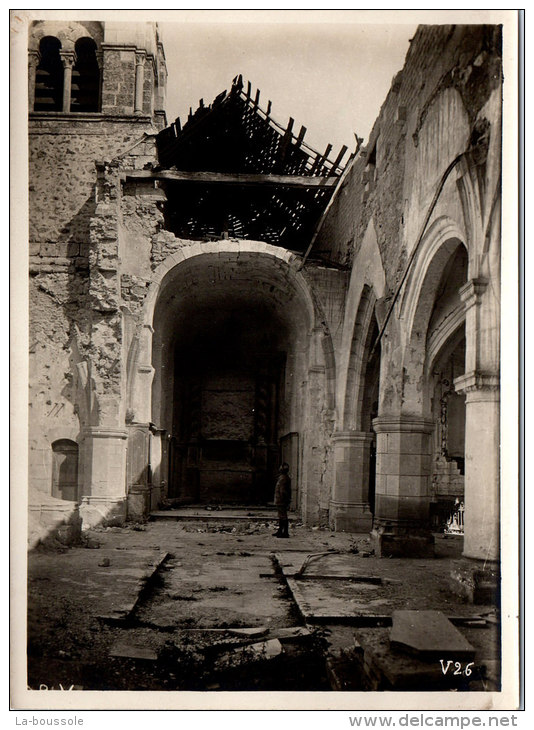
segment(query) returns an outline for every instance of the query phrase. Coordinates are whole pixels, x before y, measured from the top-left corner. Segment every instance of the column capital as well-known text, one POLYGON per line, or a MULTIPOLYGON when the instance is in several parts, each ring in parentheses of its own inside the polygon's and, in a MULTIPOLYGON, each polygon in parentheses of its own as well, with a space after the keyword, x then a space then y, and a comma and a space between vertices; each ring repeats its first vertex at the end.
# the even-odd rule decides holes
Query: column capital
POLYGON ((485 291, 488 285, 488 280, 484 278, 475 278, 470 280, 463 286, 459 290, 461 300, 464 302, 466 310, 467 309, 474 305, 479 303, 480 298, 485 291))
POLYGON ((136 65, 144 65, 147 55, 146 51, 144 50, 136 50, 135 53, 135 61, 136 65))
POLYGON ((37 50, 29 50, 28 53, 28 65, 37 67, 41 59, 41 55, 39 51, 37 50))
POLYGON ((500 384, 500 378, 498 373, 485 372, 481 371, 471 371, 454 379, 454 386, 457 393, 463 393, 467 394, 479 391, 490 392, 495 392, 499 390, 500 384))
POLYGON ((122 439, 126 439, 128 435, 128 431, 127 430, 114 427, 96 426, 87 426, 83 428, 82 434, 83 438, 103 438, 122 439))
POLYGON ((420 433, 424 433, 428 434, 432 432, 434 428, 434 421, 431 419, 426 419, 420 416, 408 415, 402 415, 398 416, 380 416, 374 419, 372 423, 375 433, 413 432, 420 433))
POLYGON ((74 51, 60 51, 60 57, 64 68, 72 67, 74 65, 76 58, 74 51))
POLYGON ((350 443, 361 443, 372 442, 374 435, 370 432, 354 431, 335 431, 332 435, 332 441, 335 443, 343 442, 350 443))

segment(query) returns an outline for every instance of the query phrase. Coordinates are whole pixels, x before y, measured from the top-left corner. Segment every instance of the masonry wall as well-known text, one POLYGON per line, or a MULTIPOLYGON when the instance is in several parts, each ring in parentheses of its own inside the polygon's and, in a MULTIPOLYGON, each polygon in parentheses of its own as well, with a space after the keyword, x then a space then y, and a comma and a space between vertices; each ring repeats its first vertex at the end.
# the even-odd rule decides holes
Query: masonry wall
MULTIPOLYGON (((498 556, 498 458, 496 421, 499 407, 498 381, 499 361, 499 224, 501 129, 501 29, 497 26, 420 26, 411 44, 403 70, 396 75, 368 141, 357 158, 329 212, 316 246, 323 260, 351 267, 336 384, 338 414, 355 400, 358 391, 351 384, 357 359, 347 347, 366 335, 358 330, 357 312, 368 291, 372 292, 380 335, 380 365, 378 411, 369 437, 376 441, 376 466, 374 534, 378 554, 424 554, 431 542, 428 517, 431 500, 445 496, 462 498, 465 483, 466 514, 465 553, 468 557, 498 556), (461 356, 454 374, 441 375, 454 396, 449 405, 436 404, 435 380, 439 374, 439 360, 459 344, 461 356), (459 438, 451 453, 432 444, 431 434, 449 421, 459 438), (487 439, 486 458, 475 438, 480 432, 487 439), (455 428, 453 404, 465 422, 455 428), (465 480, 454 459, 465 460, 465 480)), ((347 478, 341 462, 334 474, 334 495, 331 506, 330 524, 341 523, 365 490, 366 470, 353 469, 347 478)), ((344 432, 339 417, 334 438, 342 444, 362 437, 357 431, 344 432)), ((359 511, 365 514, 365 498, 359 511)))
MULTIPOLYGON (((59 114, 34 114, 30 120, 29 139, 29 239, 30 269, 29 294, 30 316, 30 484, 44 497, 51 494, 52 443, 60 439, 79 442, 82 428, 98 419, 98 413, 91 413, 89 387, 92 373, 88 372, 88 361, 96 369, 101 365, 105 370, 105 379, 112 388, 114 378, 107 375, 121 354, 122 328, 117 299, 110 304, 107 286, 98 291, 98 277, 95 268, 100 238, 109 234, 104 228, 91 230, 91 221, 97 212, 99 201, 97 161, 115 157, 137 143, 144 133, 156 131, 145 117, 141 119, 92 115, 62 118, 59 114)), ((120 290, 112 267, 103 278, 111 278, 113 289, 120 290)), ((116 215, 106 223, 117 229, 116 215)))
MULTIPOLYGON (((396 75, 367 143, 358 156, 337 199, 330 210, 316 245, 329 260, 343 264, 351 263, 357 256, 370 220, 374 219, 379 247, 389 290, 395 288, 407 259, 406 232, 410 194, 409 183, 417 172, 416 165, 418 135, 433 101, 445 89, 458 91, 467 112, 470 131, 473 132, 477 116, 492 93, 501 83, 500 26, 420 26, 411 43, 403 70, 396 75), (374 150, 377 164, 368 164, 374 150)), ((446 150, 436 148, 435 154, 446 160, 446 150)), ((431 187, 437 180, 427 180, 426 184, 431 187)), ((410 231, 413 238, 419 233, 410 231)))

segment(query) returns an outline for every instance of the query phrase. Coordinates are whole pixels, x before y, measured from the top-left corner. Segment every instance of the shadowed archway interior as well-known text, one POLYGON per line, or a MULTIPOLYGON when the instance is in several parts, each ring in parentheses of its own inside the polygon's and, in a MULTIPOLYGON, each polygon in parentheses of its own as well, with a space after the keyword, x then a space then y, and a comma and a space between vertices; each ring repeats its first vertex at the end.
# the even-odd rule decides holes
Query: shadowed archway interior
POLYGON ((154 318, 153 361, 155 372, 153 387, 153 419, 168 435, 169 497, 184 503, 224 503, 261 504, 270 501, 274 476, 279 463, 279 445, 282 438, 301 429, 304 412, 303 401, 298 392, 308 349, 309 317, 306 306, 285 271, 268 257, 220 253, 189 260, 172 271, 162 287, 154 318))

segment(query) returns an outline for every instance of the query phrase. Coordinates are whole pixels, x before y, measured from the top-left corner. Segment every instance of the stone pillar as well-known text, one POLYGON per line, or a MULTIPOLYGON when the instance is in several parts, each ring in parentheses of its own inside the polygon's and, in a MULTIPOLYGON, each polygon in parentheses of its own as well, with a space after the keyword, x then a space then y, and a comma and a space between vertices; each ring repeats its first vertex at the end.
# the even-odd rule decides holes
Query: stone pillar
POLYGON ((377 454, 375 508, 375 526, 371 535, 375 552, 378 556, 409 557, 433 557, 434 541, 430 531, 429 517, 431 470, 431 435, 434 425, 433 421, 414 416, 403 415, 395 417, 382 416, 373 420, 373 427, 377 435, 377 454))
MULTIPOLYGON (((323 424, 324 412, 321 407, 324 405, 325 367, 319 364, 315 364, 309 367, 305 401, 305 414, 302 444, 302 476, 301 509, 303 522, 307 525, 316 525, 320 523, 321 517, 321 488, 324 480, 325 462, 326 453, 325 449, 323 424)), ((323 506, 328 507, 328 502, 323 506)))
POLYGON ((144 77, 144 70, 146 54, 145 52, 136 52, 135 57, 135 97, 134 114, 143 114, 144 77))
POLYGON ((155 371, 151 363, 152 357, 152 343, 153 329, 151 325, 145 324, 141 331, 139 339, 139 350, 137 371, 131 396, 131 402, 134 416, 136 421, 149 423, 152 418, 152 384, 154 377, 155 371))
POLYGON ((30 112, 34 110, 35 98, 35 89, 36 71, 40 61, 40 55, 38 51, 30 50, 28 56, 28 108, 30 112))
POLYGON ((84 479, 80 512, 84 530, 102 523, 110 524, 123 522, 126 516, 126 446, 127 430, 97 426, 84 428, 82 446, 84 469, 84 479))
POLYGON ((151 507, 151 494, 153 481, 152 476, 152 458, 153 436, 156 430, 151 423, 136 423, 128 425, 128 441, 126 482, 128 495, 127 500, 127 515, 129 520, 139 520, 147 517, 151 507))
POLYGON ((466 373, 453 381, 457 392, 466 395, 465 480, 464 551, 466 557, 489 561, 499 560, 500 548, 499 530, 500 520, 499 489, 500 454, 500 408, 499 375, 496 371, 499 354, 498 319, 498 306, 492 289, 487 287, 486 279, 479 278, 468 281, 460 291, 466 313, 466 373))
POLYGON ((471 372, 454 380, 456 390, 466 395, 465 467, 464 556, 486 561, 498 561, 500 553, 500 543, 499 528, 500 521, 499 486, 500 452, 499 448, 500 436, 500 410, 499 377, 495 375, 471 372))
POLYGON ((465 328, 466 336, 466 355, 465 370, 467 374, 478 371, 484 371, 488 354, 487 347, 483 347, 481 341, 484 336, 484 330, 491 331, 493 323, 486 322, 487 314, 482 307, 482 298, 487 289, 488 283, 486 279, 479 278, 468 281, 460 290, 460 297, 464 303, 466 316, 465 328))
POLYGON ((102 102, 102 95, 103 73, 103 50, 97 50, 95 55, 99 70, 98 95, 98 101, 97 110, 101 112, 102 102))
POLYGON ((60 52, 61 59, 63 64, 64 71, 63 90, 63 101, 62 112, 70 112, 72 77, 72 70, 75 59, 75 55, 74 52, 60 52))
POLYGON ((372 527, 372 515, 369 504, 369 476, 370 448, 373 438, 372 434, 367 432, 348 431, 346 432, 336 432, 332 435, 334 454, 334 483, 329 508, 329 516, 330 526, 332 530, 359 533, 370 532, 372 527))
POLYGON ((150 506, 150 510, 156 509, 162 498, 166 472, 163 471, 164 467, 164 444, 166 440, 166 431, 162 429, 158 429, 152 426, 150 430, 151 431, 150 450, 151 476, 150 506))

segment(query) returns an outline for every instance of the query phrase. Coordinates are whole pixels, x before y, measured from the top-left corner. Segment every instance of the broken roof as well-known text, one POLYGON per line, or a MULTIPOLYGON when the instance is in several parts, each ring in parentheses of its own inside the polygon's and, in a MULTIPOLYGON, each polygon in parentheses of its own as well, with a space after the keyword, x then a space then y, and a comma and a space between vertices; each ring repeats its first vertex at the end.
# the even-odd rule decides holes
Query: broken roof
POLYGON ((264 110, 259 104, 260 92, 252 96, 250 82, 244 90, 242 77, 236 77, 229 92, 225 90, 207 107, 201 99, 198 109, 190 114, 182 129, 180 119, 157 135, 159 168, 153 172, 162 181, 167 193, 166 215, 168 228, 180 237, 207 240, 226 236, 265 241, 300 253, 308 246, 320 217, 331 197, 343 170, 341 163, 347 148, 343 147, 335 159, 329 158, 332 148, 329 144, 323 154, 304 143, 306 128, 302 126, 297 136, 293 132, 293 118, 285 128, 271 117, 271 101, 264 110))

